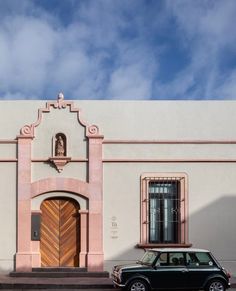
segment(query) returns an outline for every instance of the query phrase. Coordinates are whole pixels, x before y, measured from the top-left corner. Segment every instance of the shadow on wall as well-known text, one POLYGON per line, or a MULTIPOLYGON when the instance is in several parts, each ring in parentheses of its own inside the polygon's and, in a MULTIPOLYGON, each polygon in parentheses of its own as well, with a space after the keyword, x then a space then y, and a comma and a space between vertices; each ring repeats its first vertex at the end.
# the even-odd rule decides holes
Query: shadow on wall
MULTIPOLYGON (((204 207, 198 211, 189 216, 189 242, 193 244, 193 247, 206 249, 210 250, 213 254, 231 273, 236 275, 236 253, 235 249, 236 243, 236 195, 232 196, 225 194, 225 196, 204 207)), ((110 271, 114 263, 120 264, 128 262, 128 258, 132 258, 134 262, 142 256, 144 252, 140 249, 135 249, 135 247, 122 253, 105 262, 105 268, 110 271)))
MULTIPOLYGON (((236 269, 236 253, 235 249, 236 243, 236 195, 232 196, 225 194, 225 196, 221 198, 206 206, 190 216, 189 223, 189 235, 190 241, 194 247, 205 248, 211 250, 217 259, 222 261, 223 266, 225 261, 230 262, 234 262, 236 269)), ((233 271, 236 273, 236 270, 233 271)))
POLYGON ((2 276, 7 275, 11 272, 13 271, 13 269, 8 267, 4 268, 0 268, 0 277, 1 279, 1 274, 2 276))

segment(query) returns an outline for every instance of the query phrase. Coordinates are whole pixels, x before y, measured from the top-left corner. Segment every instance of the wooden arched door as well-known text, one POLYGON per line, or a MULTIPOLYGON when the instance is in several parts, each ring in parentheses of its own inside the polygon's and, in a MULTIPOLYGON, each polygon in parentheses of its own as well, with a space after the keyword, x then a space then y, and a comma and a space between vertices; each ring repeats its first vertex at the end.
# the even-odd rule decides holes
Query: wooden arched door
POLYGON ((41 262, 41 267, 79 267, 79 249, 80 245, 79 224, 79 205, 74 199, 57 197, 44 200, 41 206, 41 236, 40 240, 41 262))

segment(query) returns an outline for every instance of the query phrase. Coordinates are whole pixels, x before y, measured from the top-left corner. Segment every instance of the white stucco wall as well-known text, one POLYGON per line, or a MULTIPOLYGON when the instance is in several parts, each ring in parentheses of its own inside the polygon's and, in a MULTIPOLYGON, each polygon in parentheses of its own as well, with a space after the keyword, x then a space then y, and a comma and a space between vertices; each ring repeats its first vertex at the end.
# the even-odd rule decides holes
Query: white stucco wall
MULTIPOLYGON (((173 140, 186 139, 229 139, 234 138, 234 129, 233 125, 236 124, 236 114, 235 116, 236 105, 236 101, 115 101, 101 100, 97 101, 91 100, 74 101, 75 106, 81 109, 81 118, 90 124, 95 124, 99 126, 103 135, 108 139, 162 139, 169 139, 173 140)), ((25 100, 23 101, 0 101, 0 114, 3 126, 0 127, 0 134, 1 138, 15 138, 19 133, 19 129, 26 124, 31 124, 37 120, 38 108, 45 108, 45 101, 41 101, 25 100)), ((63 125, 63 120, 61 119, 53 122, 63 125)))
POLYGON ((235 223, 236 219, 236 215, 234 210, 236 203, 236 190, 234 189, 235 173, 235 165, 218 163, 209 164, 195 163, 167 163, 153 163, 138 165, 138 163, 125 165, 121 163, 115 164, 105 164, 104 171, 106 178, 104 186, 104 205, 105 213, 104 220, 105 256, 107 268, 122 261, 134 260, 142 255, 144 251, 134 248, 140 239, 140 173, 148 172, 184 172, 188 174, 189 208, 189 241, 195 247, 209 249, 222 263, 225 267, 229 268, 232 273, 236 274, 236 259, 234 249, 236 242, 236 227, 235 223), (112 225, 113 217, 115 217, 117 224, 117 230, 112 225), (117 231, 114 236, 113 230, 117 231))
MULTIPOLYGON (((223 159, 236 160, 236 144, 162 144, 103 144, 103 159, 152 159, 161 161, 153 163, 140 163, 104 162, 104 249, 106 270, 119 261, 136 260, 144 251, 134 247, 140 240, 140 175, 145 172, 184 172, 188 174, 189 192, 189 241, 196 247, 209 248, 232 273, 236 274, 236 257, 234 249, 236 244, 236 216, 235 212, 236 198, 235 182, 236 178, 236 162, 194 162, 194 160, 223 159), (165 163, 160 160, 181 160, 165 163), (193 160, 188 162, 180 161, 186 159, 193 160), (113 222, 117 224, 115 228, 113 222)), ((191 140, 210 140, 229 141, 236 140, 236 101, 88 101, 82 100, 75 102, 75 106, 81 108, 81 117, 89 124, 96 124, 106 140, 170 140, 174 141, 191 140)), ((3 162, 4 159, 16 159, 16 144, 0 144, 0 221, 5 222, 0 224, 0 271, 12 269, 16 245, 16 162, 3 162)), ((66 110, 52 110, 52 113, 43 114, 42 122, 36 129, 32 155, 32 159, 47 159, 52 153, 52 136, 59 132, 66 133, 68 140, 68 155, 76 159, 87 159, 87 149, 84 137, 84 128, 77 121, 76 114, 70 113, 66 110)), ((1 118, 0 135, 0 140, 15 139, 24 125, 33 123, 37 120, 38 108, 45 108, 45 101, 0 101, 0 114, 1 118)), ((33 162, 32 167, 32 181, 50 177, 64 177, 77 178, 83 181, 87 181, 87 166, 85 162, 75 162, 67 164, 61 174, 44 162, 33 162)))

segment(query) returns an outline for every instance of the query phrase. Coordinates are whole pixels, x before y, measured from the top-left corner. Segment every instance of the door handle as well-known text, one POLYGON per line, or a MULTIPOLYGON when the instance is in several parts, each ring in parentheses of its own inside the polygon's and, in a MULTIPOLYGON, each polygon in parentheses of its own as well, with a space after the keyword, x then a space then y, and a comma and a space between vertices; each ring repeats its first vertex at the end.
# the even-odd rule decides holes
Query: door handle
POLYGON ((186 269, 184 269, 180 271, 183 273, 185 273, 190 272, 186 269))

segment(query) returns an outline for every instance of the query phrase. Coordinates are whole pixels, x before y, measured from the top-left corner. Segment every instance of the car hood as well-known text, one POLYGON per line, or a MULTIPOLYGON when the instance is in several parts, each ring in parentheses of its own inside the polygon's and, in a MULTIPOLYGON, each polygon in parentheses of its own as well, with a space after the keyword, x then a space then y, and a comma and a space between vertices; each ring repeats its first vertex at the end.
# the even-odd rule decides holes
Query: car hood
POLYGON ((118 271, 117 272, 121 270, 124 271, 128 270, 129 271, 135 270, 135 271, 139 270, 150 269, 151 267, 151 266, 138 263, 133 263, 135 264, 130 264, 118 265, 114 267, 114 271, 118 271))

